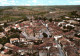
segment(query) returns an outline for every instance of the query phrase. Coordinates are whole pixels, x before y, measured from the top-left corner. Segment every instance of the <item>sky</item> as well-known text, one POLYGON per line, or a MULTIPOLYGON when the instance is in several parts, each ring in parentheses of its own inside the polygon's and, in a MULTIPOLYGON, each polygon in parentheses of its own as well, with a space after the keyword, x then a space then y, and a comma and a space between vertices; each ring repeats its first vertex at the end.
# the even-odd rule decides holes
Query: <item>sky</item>
POLYGON ((0 0, 0 6, 35 6, 38 5, 36 6, 41 5, 80 5, 80 0, 0 0))

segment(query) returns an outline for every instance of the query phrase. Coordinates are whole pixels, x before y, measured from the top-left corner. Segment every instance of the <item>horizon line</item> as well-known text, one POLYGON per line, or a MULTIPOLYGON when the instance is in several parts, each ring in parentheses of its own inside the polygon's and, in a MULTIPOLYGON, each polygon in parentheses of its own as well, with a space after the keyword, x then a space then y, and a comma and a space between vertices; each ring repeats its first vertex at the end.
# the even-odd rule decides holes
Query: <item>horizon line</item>
POLYGON ((80 6, 80 5, 5 5, 8 6, 80 6))

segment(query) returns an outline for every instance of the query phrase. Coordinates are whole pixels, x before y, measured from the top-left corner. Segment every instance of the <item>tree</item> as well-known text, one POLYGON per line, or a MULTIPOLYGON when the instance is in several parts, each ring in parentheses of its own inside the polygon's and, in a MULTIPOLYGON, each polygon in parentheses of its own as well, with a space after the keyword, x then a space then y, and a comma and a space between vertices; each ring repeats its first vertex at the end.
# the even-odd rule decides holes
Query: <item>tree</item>
POLYGON ((20 38, 20 35, 15 33, 16 34, 13 34, 8 37, 9 39, 12 38, 20 38))
POLYGON ((64 19, 66 17, 64 16, 60 16, 61 19, 64 19))
POLYGON ((8 23, 10 19, 9 16, 9 15, 4 15, 4 18, 8 23))
POLYGON ((80 35, 76 34, 75 35, 75 36, 80 38, 80 35))
POLYGON ((9 25, 6 23, 4 23, 4 27, 7 27, 9 25))
POLYGON ((73 11, 68 14, 71 18, 75 18, 73 17, 77 18, 78 16, 77 11, 73 11))
POLYGON ((37 40, 39 41, 33 43, 36 45, 38 45, 43 43, 42 40, 37 40))
POLYGON ((17 29, 11 28, 10 32, 17 33, 15 32, 21 33, 21 31, 17 29))
POLYGON ((45 37, 47 37, 49 36, 45 33, 43 33, 44 38, 45 37))
POLYGON ((67 26, 67 29, 71 30, 75 28, 71 26, 67 26))
POLYGON ((7 38, 6 37, 2 37, 1 39, 0 37, 0 44, 4 45, 4 44, 9 42, 7 38))
POLYGON ((0 32, 3 32, 4 30, 2 26, 0 26, 0 32))
POLYGON ((51 17, 49 20, 49 22, 52 22, 53 21, 51 17))
POLYGON ((80 40, 75 40, 75 44, 78 46, 80 46, 80 40))
POLYGON ((40 17, 37 18, 40 20, 42 20, 42 18, 40 17))
POLYGON ((43 20, 46 21, 48 19, 45 17, 43 17, 43 20))
POLYGON ((63 26, 64 29, 66 29, 66 26, 63 26))
POLYGON ((42 20, 42 17, 35 16, 35 20, 42 20))
POLYGON ((23 21, 27 21, 29 19, 25 16, 26 15, 22 16, 23 21))

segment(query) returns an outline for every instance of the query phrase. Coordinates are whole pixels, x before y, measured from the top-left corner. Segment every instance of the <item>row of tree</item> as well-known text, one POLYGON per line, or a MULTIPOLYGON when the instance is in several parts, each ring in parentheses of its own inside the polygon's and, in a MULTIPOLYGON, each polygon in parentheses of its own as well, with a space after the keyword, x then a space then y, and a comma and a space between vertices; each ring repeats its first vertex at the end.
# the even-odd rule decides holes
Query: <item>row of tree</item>
POLYGON ((80 15, 78 15, 77 11, 72 11, 68 13, 67 16, 70 18, 65 18, 66 15, 61 16, 60 17, 60 18, 65 20, 69 19, 78 18, 80 17, 80 15))

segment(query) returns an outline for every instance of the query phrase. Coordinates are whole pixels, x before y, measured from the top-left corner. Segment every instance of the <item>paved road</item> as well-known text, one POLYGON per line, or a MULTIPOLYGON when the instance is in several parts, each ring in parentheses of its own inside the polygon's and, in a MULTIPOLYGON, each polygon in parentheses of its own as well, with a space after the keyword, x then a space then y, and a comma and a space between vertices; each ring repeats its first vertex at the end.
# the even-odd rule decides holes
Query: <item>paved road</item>
POLYGON ((59 54, 61 55, 58 56, 65 56, 61 47, 59 43, 58 45, 58 41, 56 39, 55 41, 59 50, 59 54))
MULTIPOLYGON (((59 54, 61 55, 58 56, 65 56, 61 47, 59 43, 58 45, 58 41, 56 39, 55 41, 59 50, 59 54)), ((47 25, 41 22, 47 29, 46 34, 47 32, 49 36, 50 33, 48 27, 45 26, 47 25)))
POLYGON ((50 27, 46 26, 46 24, 42 22, 41 22, 46 28, 47 30, 44 32, 48 35, 48 39, 50 35, 51 35, 48 28, 50 27))

